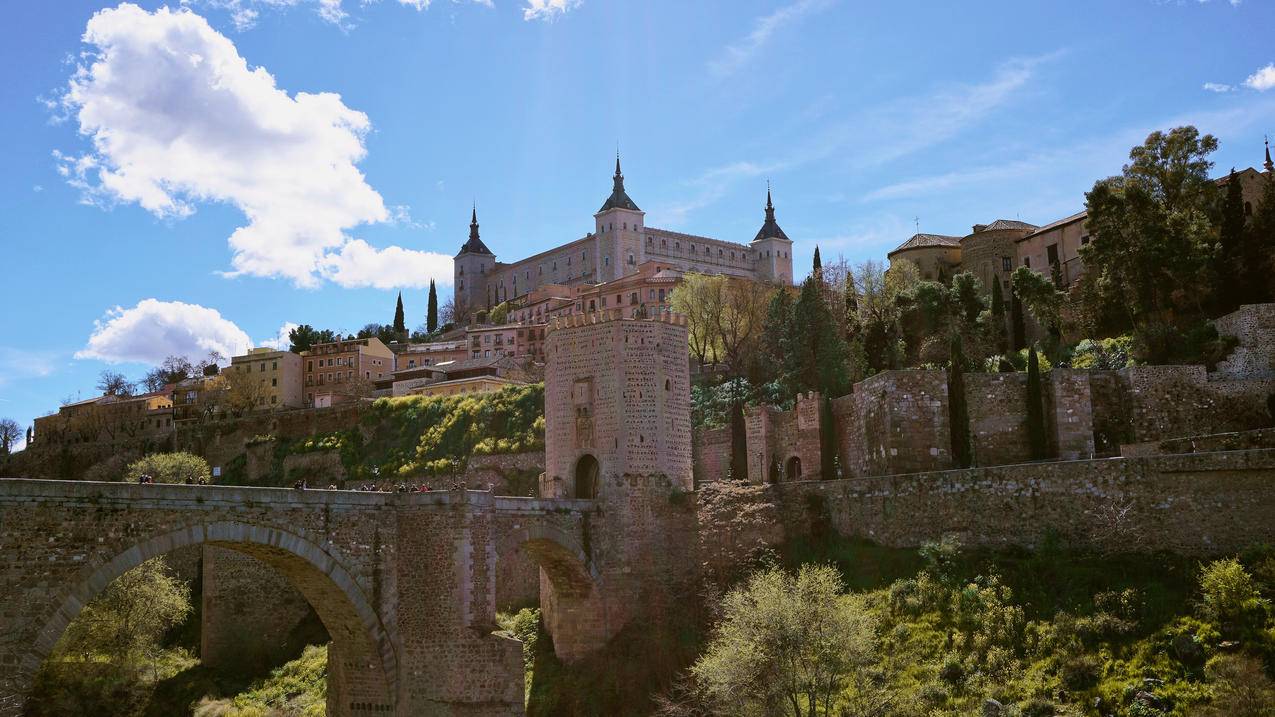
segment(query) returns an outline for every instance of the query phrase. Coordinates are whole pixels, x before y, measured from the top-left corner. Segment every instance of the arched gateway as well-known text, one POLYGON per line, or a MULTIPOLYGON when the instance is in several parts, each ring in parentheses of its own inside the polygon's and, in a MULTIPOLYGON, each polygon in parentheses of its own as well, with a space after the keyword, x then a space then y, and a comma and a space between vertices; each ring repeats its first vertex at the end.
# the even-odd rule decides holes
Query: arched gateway
POLYGON ((0 716, 20 715, 35 673, 78 612, 113 580, 148 559, 186 546, 209 545, 249 554, 281 573, 312 605, 330 633, 328 715, 521 715, 523 684, 520 643, 493 633, 496 563, 509 545, 526 549, 567 592, 591 592, 591 575, 578 533, 582 520, 577 502, 499 498, 475 492, 399 494, 171 485, 138 485, 0 479, 0 665, 0 716))

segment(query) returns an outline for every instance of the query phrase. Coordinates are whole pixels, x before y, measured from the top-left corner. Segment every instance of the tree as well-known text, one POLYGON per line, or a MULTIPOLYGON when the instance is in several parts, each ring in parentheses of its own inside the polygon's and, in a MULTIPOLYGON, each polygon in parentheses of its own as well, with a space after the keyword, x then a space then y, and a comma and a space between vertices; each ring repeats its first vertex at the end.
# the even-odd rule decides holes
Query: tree
POLYGON ((311 325, 303 324, 292 329, 289 333, 290 346, 289 351, 296 353, 308 351, 313 345, 333 342, 339 340, 339 336, 329 329, 319 330, 314 329, 311 325))
POLYGON ((86 605, 68 627, 55 650, 58 654, 78 656, 84 660, 94 656, 103 656, 121 663, 152 655, 159 648, 159 640, 167 630, 183 621, 191 611, 189 585, 174 576, 161 556, 146 561, 112 581, 99 595, 86 605))
POLYGON ((819 247, 816 245, 814 252, 813 258, 812 275, 817 279, 822 280, 822 264, 819 247))
POLYGON ((720 310, 716 314, 715 344, 721 348, 722 356, 735 376, 745 375, 747 360, 758 357, 758 345, 762 339, 767 309, 773 288, 760 282, 722 277, 723 285, 720 310))
POLYGON ((1001 282, 997 280, 992 282, 992 298, 990 312, 990 324, 989 328, 994 346, 996 351, 1001 354, 1007 353, 1008 349, 1005 322, 1005 309, 1001 282))
POLYGON ((223 402, 223 407, 237 416, 256 410, 267 407, 271 393, 270 388, 263 376, 244 370, 230 370, 225 373, 225 392, 223 402))
POLYGON ((765 357, 758 378, 761 383, 776 381, 783 386, 785 393, 791 394, 790 390, 784 382, 784 373, 783 369, 793 338, 792 334, 793 302, 789 290, 782 288, 773 293, 768 303, 763 328, 764 346, 762 352, 765 357))
POLYGON ((439 311, 438 300, 435 281, 431 278, 429 288, 427 312, 426 329, 428 333, 433 334, 439 328, 439 311))
POLYGON ((1243 269, 1242 275, 1245 292, 1242 298, 1243 303, 1266 303, 1275 300, 1275 175, 1268 173, 1262 183, 1262 193, 1250 219, 1241 249, 1238 253, 1243 269))
POLYGON ((826 395, 822 397, 820 408, 820 444, 821 474, 823 480, 833 480, 838 478, 838 457, 836 441, 835 420, 832 408, 831 398, 826 395))
POLYGON ((123 374, 105 369, 100 375, 96 388, 104 395, 123 397, 131 396, 134 392, 135 387, 133 383, 127 380, 123 374))
POLYGON ((708 364, 717 362, 720 354, 719 329, 725 298, 725 278, 720 275, 691 273, 683 276, 681 283, 674 290, 670 301, 673 311, 685 315, 687 319, 690 351, 696 357, 701 371, 708 364))
POLYGON ((735 481, 746 481, 748 476, 747 459, 747 447, 746 428, 742 400, 737 400, 732 404, 730 421, 731 433, 730 478, 735 481))
POLYGON ((848 372, 846 368, 846 348, 840 333, 837 329, 821 290, 821 281, 812 275, 804 281, 797 301, 794 305, 790 338, 784 365, 786 381, 798 391, 817 390, 829 397, 844 395, 848 389, 848 372))
POLYGON ((488 314, 488 322, 492 324, 498 325, 506 323, 510 307, 508 302, 502 302, 492 307, 488 314))
POLYGON ((376 338, 387 344, 398 340, 401 335, 396 331, 392 325, 388 324, 369 323, 365 325, 356 333, 355 338, 361 339, 368 338, 376 338))
POLYGON ((398 294, 392 327, 395 334, 402 336, 406 335, 405 317, 402 298, 401 290, 398 294))
POLYGON ((865 261, 854 270, 857 293, 858 324, 869 371, 878 371, 902 367, 906 350, 901 321, 913 289, 920 281, 919 271, 913 262, 902 261, 886 270, 883 264, 875 261, 865 261))
POLYGON ((1026 332, 1022 301, 1014 285, 1011 282, 1011 303, 1010 307, 1011 313, 1011 350, 1017 352, 1026 346, 1026 332))
POLYGON ((1043 409, 1043 396, 1042 381, 1038 356, 1034 345, 1029 349, 1027 377, 1027 392, 1026 421, 1032 461, 1046 458, 1047 451, 1043 409))
POLYGON ((964 375, 966 368, 966 359, 963 353, 960 337, 953 334, 950 340, 950 354, 948 376, 950 439, 953 459, 958 468, 969 468, 972 462, 969 422, 964 375))
POLYGON ((1208 174, 1212 165, 1207 158, 1219 145, 1212 135, 1200 136, 1197 129, 1186 125, 1166 132, 1153 132, 1142 145, 1133 148, 1120 176, 1100 180, 1086 196, 1087 230, 1097 238, 1080 249, 1088 273, 1094 275, 1094 298, 1105 305, 1089 308, 1095 313, 1122 311, 1130 326, 1137 326, 1168 309, 1200 311, 1209 288, 1210 257, 1214 231, 1211 219, 1216 189, 1208 174))
POLYGON ((690 671, 714 713, 734 715, 790 715, 794 717, 831 717, 847 687, 868 688, 866 672, 875 660, 875 619, 861 597, 844 595, 840 574, 831 566, 805 565, 794 575, 776 567, 753 575, 746 585, 727 594, 721 605, 721 618, 703 655, 693 665, 690 671))
POLYGON ((1061 311, 1066 294, 1058 289, 1052 281, 1024 266, 1020 266, 1013 272, 1011 279, 1015 294, 1041 327, 1048 331, 1052 345, 1056 346, 1061 338, 1061 311))
POLYGON ((175 452, 173 453, 160 453, 148 455, 130 464, 125 472, 125 479, 130 482, 136 482, 143 475, 150 476, 154 482, 175 484, 184 483, 193 483, 210 477, 210 471, 207 461, 196 455, 185 452, 175 452))
MULTIPOLYGON (((22 435, 21 429, 17 422, 9 418, 0 419, 0 456, 8 456, 16 446, 18 441, 22 435)), ((29 430, 28 432, 28 444, 29 442, 29 430)))
POLYGON ((169 355, 161 365, 151 370, 143 377, 142 382, 148 392, 157 392, 163 390, 165 386, 179 382, 196 374, 196 369, 189 359, 181 356, 169 355))

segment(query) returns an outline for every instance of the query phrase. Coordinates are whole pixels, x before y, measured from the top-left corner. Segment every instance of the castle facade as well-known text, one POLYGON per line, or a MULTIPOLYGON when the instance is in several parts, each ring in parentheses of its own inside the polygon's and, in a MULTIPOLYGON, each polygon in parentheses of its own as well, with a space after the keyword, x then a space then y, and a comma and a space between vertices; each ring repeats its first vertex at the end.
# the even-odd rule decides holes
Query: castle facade
POLYGON ((754 238, 746 244, 654 228, 645 224, 645 214, 626 193, 618 155, 611 194, 594 216, 594 230, 580 238, 512 263, 500 262, 481 239, 475 209, 471 216, 469 237, 454 259, 454 307, 457 317, 529 294, 547 285, 569 286, 602 284, 634 275, 647 262, 657 262, 674 271, 719 274, 775 283, 791 284, 793 279, 791 250, 792 242, 778 225, 768 190, 764 222, 754 238))

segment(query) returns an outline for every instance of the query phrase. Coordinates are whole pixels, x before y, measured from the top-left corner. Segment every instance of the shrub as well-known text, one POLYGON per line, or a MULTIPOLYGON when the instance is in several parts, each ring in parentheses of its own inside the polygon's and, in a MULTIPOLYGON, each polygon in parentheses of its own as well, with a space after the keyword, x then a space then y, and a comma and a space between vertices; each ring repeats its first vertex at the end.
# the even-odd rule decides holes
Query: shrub
POLYGON ((1129 335, 1096 340, 1092 339, 1084 339, 1075 348, 1072 355, 1071 365, 1074 369, 1117 370, 1131 365, 1131 354, 1133 346, 1133 337, 1129 335))
POLYGON ((1200 586, 1202 594, 1201 611, 1203 616, 1218 623, 1225 633, 1233 634, 1255 624, 1259 627, 1265 617, 1265 601, 1260 595, 1256 582, 1237 559, 1231 558, 1212 562, 1202 568, 1200 574, 1200 586))
POLYGON ((125 479, 134 483, 143 475, 148 475, 157 483, 180 483, 195 482, 210 477, 210 470, 207 462, 202 458, 193 454, 184 452, 150 454, 130 464, 125 474, 125 479))

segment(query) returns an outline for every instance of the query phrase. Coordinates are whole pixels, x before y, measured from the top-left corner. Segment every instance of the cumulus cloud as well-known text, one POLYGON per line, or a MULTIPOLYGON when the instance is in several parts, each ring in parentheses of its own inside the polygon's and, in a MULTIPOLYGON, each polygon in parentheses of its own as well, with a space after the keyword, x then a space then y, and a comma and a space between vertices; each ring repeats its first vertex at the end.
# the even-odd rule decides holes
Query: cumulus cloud
POLYGON ((524 21, 540 20, 551 21, 580 6, 583 0, 526 0, 526 6, 523 11, 524 21))
POLYGON ((1258 91, 1265 91, 1275 87, 1275 63, 1271 63, 1259 69, 1251 75, 1244 81, 1244 85, 1258 91))
POLYGON ((452 257, 443 254, 408 250, 396 246, 378 250, 361 240, 356 239, 345 242, 340 251, 325 255, 323 272, 337 283, 349 287, 371 287, 381 289, 388 289, 400 287, 423 287, 429 284, 429 277, 448 277, 446 284, 450 284, 453 268, 452 257))
MULTIPOLYGON (((227 274, 286 278, 301 286, 314 286, 326 278, 347 286, 373 285, 370 281, 347 282, 324 268, 345 254, 350 227, 391 220, 390 211, 356 166, 366 153, 363 140, 371 125, 367 115, 346 106, 338 94, 298 92, 290 96, 263 67, 250 67, 232 42, 191 11, 162 8, 151 13, 129 3, 101 11, 89 21, 82 40, 96 49, 72 76, 60 103, 91 143, 91 150, 78 156, 55 153, 60 172, 93 203, 134 202, 161 218, 181 218, 193 213, 198 202, 226 202, 239 208, 249 221, 230 235, 231 268, 227 274)), ((438 255, 392 247, 392 256, 410 258, 414 265, 434 262, 438 255)), ((431 278, 399 275, 401 286, 425 286, 431 278)), ((362 243, 354 251, 377 253, 362 243)), ((447 280, 451 270, 432 278, 447 280)))
POLYGON ((757 18, 750 33, 739 41, 726 47, 719 57, 709 63, 709 70, 718 77, 730 75, 742 67, 764 47, 780 29, 800 21, 809 15, 825 9, 831 5, 831 0, 798 0, 767 15, 757 18))
POLYGON ((222 316, 217 310, 194 304, 150 298, 142 300, 132 308, 116 307, 108 311, 103 319, 97 321, 85 347, 74 355, 80 359, 97 359, 113 363, 134 362, 156 365, 171 355, 199 358, 215 350, 227 358, 244 353, 252 346, 248 335, 235 324, 222 316))
POLYGON ((1205 90, 1217 93, 1224 93, 1233 91, 1234 87, 1228 84, 1211 82, 1205 82, 1202 87, 1205 90))

